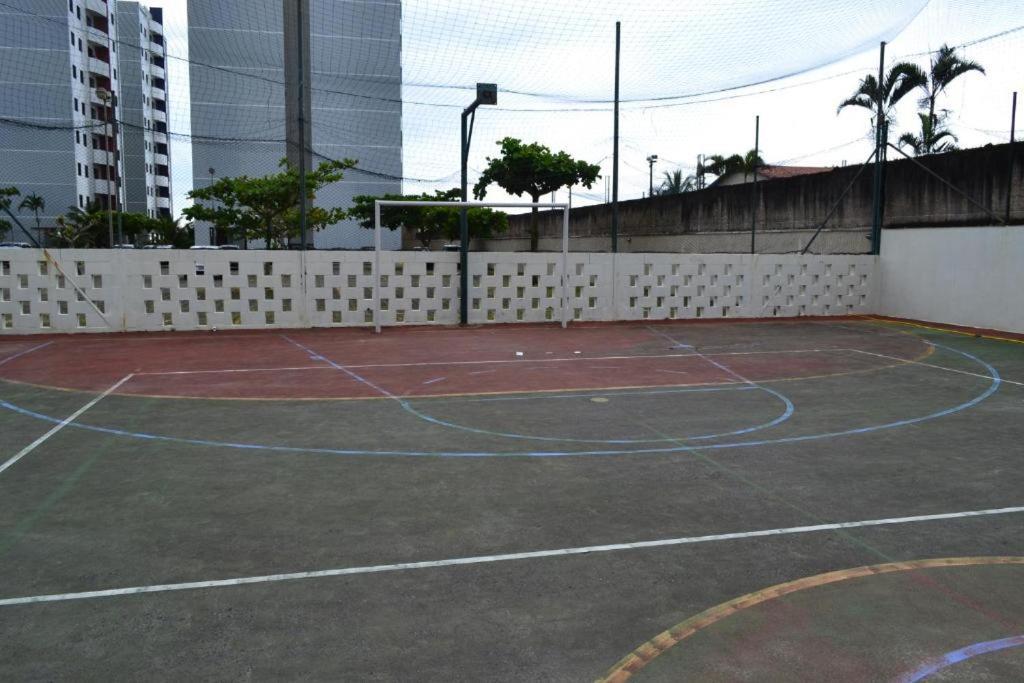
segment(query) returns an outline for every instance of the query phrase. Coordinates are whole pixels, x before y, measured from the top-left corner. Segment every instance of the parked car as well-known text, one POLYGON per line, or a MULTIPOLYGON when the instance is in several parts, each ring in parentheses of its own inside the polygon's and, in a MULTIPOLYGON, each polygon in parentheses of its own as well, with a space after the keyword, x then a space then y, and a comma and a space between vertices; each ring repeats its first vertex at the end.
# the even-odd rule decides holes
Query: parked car
POLYGON ((160 244, 150 244, 142 246, 142 249, 172 249, 173 247, 172 245, 160 244))
POLYGON ((0 248, 32 248, 32 245, 22 242, 0 242, 0 248))

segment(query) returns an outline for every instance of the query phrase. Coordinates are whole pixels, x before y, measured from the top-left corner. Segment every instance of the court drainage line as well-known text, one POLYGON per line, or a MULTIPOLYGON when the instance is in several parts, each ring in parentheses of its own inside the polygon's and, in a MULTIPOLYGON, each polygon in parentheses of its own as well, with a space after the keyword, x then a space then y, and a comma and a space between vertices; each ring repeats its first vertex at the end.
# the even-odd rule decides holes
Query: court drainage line
POLYGON ((0 359, 0 366, 5 364, 18 358, 49 346, 53 344, 53 341, 48 341, 7 357, 0 359))
POLYGON ((1022 513, 1024 506, 1010 507, 822 524, 662 539, 655 540, 542 550, 492 555, 470 556, 446 559, 351 567, 201 581, 182 582, 0 599, 0 607, 154 593, 214 588, 276 582, 426 569, 601 553, 789 535, 857 528, 874 527, 1022 513))
MULTIPOLYGON (((958 369, 943 366, 935 364, 912 360, 907 359, 903 361, 907 363, 946 371, 965 375, 983 379, 990 379, 989 376, 958 369)), ((893 360, 897 359, 896 357, 878 353, 856 349, 849 349, 852 351, 863 354, 893 360)), ((1002 378, 1000 382, 1020 386, 1024 386, 1024 382, 1016 381, 1002 378)))
POLYGON ((134 373, 127 375, 67 417, 59 422, 52 428, 20 451, 1 465, 0 470, 1 474, 65 427, 119 388, 133 377, 134 373))

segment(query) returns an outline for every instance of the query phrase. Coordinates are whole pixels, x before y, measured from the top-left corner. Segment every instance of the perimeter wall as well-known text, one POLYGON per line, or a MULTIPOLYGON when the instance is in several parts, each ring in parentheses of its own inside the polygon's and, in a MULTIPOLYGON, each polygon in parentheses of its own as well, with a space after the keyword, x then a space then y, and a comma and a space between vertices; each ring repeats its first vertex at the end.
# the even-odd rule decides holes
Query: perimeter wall
MULTIPOLYGON (((458 253, 441 252, 382 252, 377 318, 373 252, 142 250, 59 250, 7 249, 0 251, 0 334, 359 326, 413 324, 455 324, 458 320, 458 253)), ((559 253, 542 254, 487 252, 470 255, 470 322, 538 322, 567 320, 704 319, 853 315, 877 311, 877 260, 874 256, 633 254, 559 253), (563 293, 562 270, 567 273, 563 293)))

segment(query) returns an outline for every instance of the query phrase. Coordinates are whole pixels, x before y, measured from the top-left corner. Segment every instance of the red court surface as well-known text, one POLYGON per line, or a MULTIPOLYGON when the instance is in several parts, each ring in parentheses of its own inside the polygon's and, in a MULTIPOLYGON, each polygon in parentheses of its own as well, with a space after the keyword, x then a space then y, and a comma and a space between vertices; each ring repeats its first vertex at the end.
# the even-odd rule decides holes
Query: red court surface
POLYGON ((755 326, 735 324, 734 342, 700 345, 702 326, 695 326, 685 341, 675 328, 653 325, 590 325, 562 329, 532 325, 466 329, 411 328, 389 329, 379 336, 363 329, 272 331, 241 333, 148 334, 0 339, 0 379, 43 387, 99 392, 132 375, 113 392, 126 395, 214 399, 348 399, 703 385, 799 379, 868 371, 922 358, 930 349, 909 335, 903 339, 858 336, 847 344, 834 327, 819 345, 810 337, 802 347, 791 335, 774 341, 755 326), (728 362, 728 371, 713 362, 717 357, 728 362))

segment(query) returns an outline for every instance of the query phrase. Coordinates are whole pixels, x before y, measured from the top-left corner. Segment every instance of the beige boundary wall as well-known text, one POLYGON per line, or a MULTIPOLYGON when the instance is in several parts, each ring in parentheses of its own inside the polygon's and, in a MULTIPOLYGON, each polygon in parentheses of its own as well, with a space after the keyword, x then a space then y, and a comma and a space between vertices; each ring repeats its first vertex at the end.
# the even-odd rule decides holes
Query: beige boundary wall
POLYGON ((880 272, 884 292, 879 312, 889 316, 1011 332, 1024 333, 1024 226, 892 229, 883 232, 880 272))
MULTIPOLYGON (((0 249, 0 334, 79 332, 289 328, 375 325, 374 252, 304 252, 168 250, 62 250, 0 249)), ((876 257, 864 255, 629 254, 572 253, 567 256, 566 307, 568 320, 709 319, 844 315, 876 313, 877 297, 876 257)), ((470 255, 470 323, 559 321, 562 317, 562 254, 483 252, 470 255)), ((455 324, 458 320, 458 253, 439 252, 381 252, 380 325, 455 324)))

